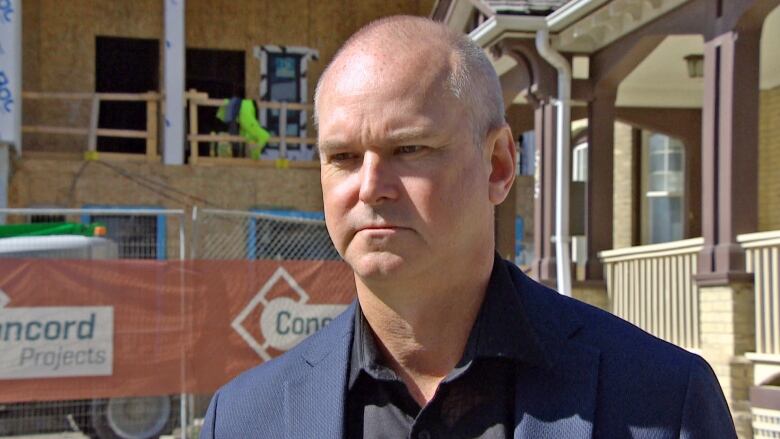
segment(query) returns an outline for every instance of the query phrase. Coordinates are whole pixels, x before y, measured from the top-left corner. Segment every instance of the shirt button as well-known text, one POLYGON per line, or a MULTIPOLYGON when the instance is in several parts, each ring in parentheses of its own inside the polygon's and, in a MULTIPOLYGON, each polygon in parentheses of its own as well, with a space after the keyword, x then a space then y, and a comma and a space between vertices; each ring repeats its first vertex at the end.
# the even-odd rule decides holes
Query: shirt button
POLYGON ((421 430, 418 435, 418 439, 431 439, 431 435, 429 431, 427 430, 421 430))

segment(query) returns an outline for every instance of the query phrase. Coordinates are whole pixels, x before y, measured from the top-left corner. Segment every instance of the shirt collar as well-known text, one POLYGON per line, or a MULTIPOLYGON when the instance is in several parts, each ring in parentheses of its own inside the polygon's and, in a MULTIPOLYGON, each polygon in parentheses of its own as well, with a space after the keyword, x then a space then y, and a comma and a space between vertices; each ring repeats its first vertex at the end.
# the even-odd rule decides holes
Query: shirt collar
MULTIPOLYGON (((495 254, 491 275, 484 299, 468 338, 463 356, 456 366, 452 373, 459 375, 477 358, 507 359, 534 365, 544 365, 545 361, 540 342, 523 309, 506 265, 499 255, 495 254)), ((358 304, 355 314, 355 325, 350 362, 350 371, 348 385, 350 390, 362 371, 375 379, 384 380, 394 380, 398 377, 392 370, 381 363, 381 354, 378 349, 373 333, 358 304)))

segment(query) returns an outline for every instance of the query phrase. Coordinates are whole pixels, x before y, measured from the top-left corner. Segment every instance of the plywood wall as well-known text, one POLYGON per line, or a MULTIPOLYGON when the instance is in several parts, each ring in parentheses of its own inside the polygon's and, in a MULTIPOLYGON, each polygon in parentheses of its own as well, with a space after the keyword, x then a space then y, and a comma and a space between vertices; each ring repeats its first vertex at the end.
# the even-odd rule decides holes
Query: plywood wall
POLYGON ((131 162, 86 162, 75 160, 27 158, 15 162, 15 171, 10 181, 9 205, 23 207, 38 205, 51 205, 65 207, 80 207, 86 205, 115 205, 156 206, 170 208, 183 208, 193 204, 209 207, 244 210, 264 206, 281 207, 306 211, 322 211, 322 195, 318 168, 280 170, 247 166, 166 166, 159 163, 131 162))
MULTIPOLYGON (((396 14, 429 15, 435 0, 188 0, 186 10, 186 47, 236 50, 245 51, 246 89, 249 97, 258 97, 260 63, 252 54, 252 47, 268 44, 304 46, 320 50, 320 60, 310 64, 309 89, 311 94, 320 74, 341 44, 359 27, 379 17, 396 14)), ((23 13, 24 89, 30 91, 92 92, 95 88, 95 36, 162 39, 163 33, 163 0, 26 0, 23 13)), ((87 126, 89 105, 75 102, 65 103, 52 103, 39 112, 25 110, 27 123, 73 126, 87 126)), ((52 139, 46 136, 47 150, 83 150, 84 139, 52 139)), ((30 136, 27 140, 40 143, 45 140, 30 136)))

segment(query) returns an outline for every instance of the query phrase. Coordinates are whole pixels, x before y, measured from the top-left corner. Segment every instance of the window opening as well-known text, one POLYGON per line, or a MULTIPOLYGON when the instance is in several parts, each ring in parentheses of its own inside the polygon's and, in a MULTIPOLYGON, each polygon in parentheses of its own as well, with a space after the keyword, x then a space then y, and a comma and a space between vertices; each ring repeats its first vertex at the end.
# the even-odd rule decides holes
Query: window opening
POLYGON ((667 242, 683 239, 684 203, 684 146, 680 140, 662 134, 642 131, 642 145, 644 160, 643 176, 642 181, 644 197, 642 211, 647 213, 643 219, 643 243, 647 244, 667 242))
POLYGON ((536 158, 535 147, 535 134, 533 130, 523 133, 518 140, 518 170, 517 175, 533 176, 535 173, 536 158))
MULTIPOLYGON (((210 98, 227 99, 234 97, 247 98, 245 88, 245 52, 238 50, 227 50, 188 48, 186 52, 186 89, 208 93, 210 98)), ((228 132, 228 125, 216 118, 218 107, 204 106, 198 106, 198 134, 206 134, 224 132, 228 132)), ((199 156, 210 156, 210 151, 208 142, 199 142, 199 156)), ((233 155, 243 155, 236 150, 233 155)))
MULTIPOLYGON (((309 97, 307 77, 309 59, 317 60, 319 55, 316 50, 304 47, 266 45, 255 47, 254 54, 260 61, 261 74, 260 91, 261 101, 268 101, 300 103, 307 103, 309 97)), ((302 110, 287 110, 286 137, 307 137, 307 112, 302 110)), ((280 128, 281 110, 262 108, 259 112, 260 124, 264 127, 275 137, 279 136, 281 132, 280 128)), ((287 143, 286 145, 286 158, 293 160, 313 160, 316 155, 314 145, 287 143)), ((273 159, 280 158, 282 154, 279 143, 268 143, 260 156, 264 159, 273 159)))
MULTIPOLYGON (((159 40, 155 39, 125 38, 96 36, 95 91, 99 93, 143 93, 159 90, 159 40)), ((100 128, 139 130, 146 130, 146 103, 141 101, 133 102, 101 101, 99 111, 98 124, 100 128)), ((145 154, 146 146, 144 139, 118 138, 99 136, 97 140, 97 151, 145 154)))
POLYGON ((119 214, 112 215, 91 215, 87 214, 82 216, 82 223, 100 222, 106 226, 106 233, 105 237, 115 242, 118 248, 118 258, 123 259, 153 259, 162 260, 166 259, 166 224, 164 215, 148 215, 120 214, 121 210, 131 210, 135 208, 151 208, 147 206, 84 206, 88 208, 116 209, 119 214))
POLYGON ((572 155, 572 181, 579 182, 586 182, 588 179, 588 165, 587 161, 588 143, 581 143, 574 147, 572 155))
MULTIPOLYGON (((582 220, 586 213, 583 208, 578 208, 574 206, 585 206, 585 197, 586 183, 588 179, 588 142, 578 143, 572 150, 571 161, 572 171, 571 169, 570 204, 570 217, 582 220), (581 202, 574 202, 576 200, 581 202)), ((571 247, 572 261, 583 267, 587 259, 587 239, 583 231, 570 230, 572 234, 571 239, 571 247)))

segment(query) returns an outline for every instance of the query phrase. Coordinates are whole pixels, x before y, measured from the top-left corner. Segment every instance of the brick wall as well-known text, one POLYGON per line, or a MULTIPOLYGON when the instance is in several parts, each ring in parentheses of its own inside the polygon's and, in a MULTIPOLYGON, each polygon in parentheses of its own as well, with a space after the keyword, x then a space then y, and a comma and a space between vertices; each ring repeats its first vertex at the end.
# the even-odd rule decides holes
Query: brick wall
POLYGON ((780 230, 780 87, 767 90, 762 90, 760 94, 759 147, 759 187, 758 191, 759 205, 759 231, 780 230))
POLYGON ((740 438, 752 437, 749 397, 749 389, 753 382, 752 375, 752 364, 745 356, 745 352, 752 352, 755 348, 753 309, 754 309, 753 289, 751 284, 732 284, 723 286, 703 287, 699 291, 700 319, 701 353, 711 366, 716 374, 732 413, 737 431, 740 438))
POLYGON ((636 202, 633 198, 632 187, 633 172, 632 167, 633 159, 632 126, 616 121, 614 135, 614 188, 613 211, 613 248, 631 247, 632 243, 632 211, 636 202))

